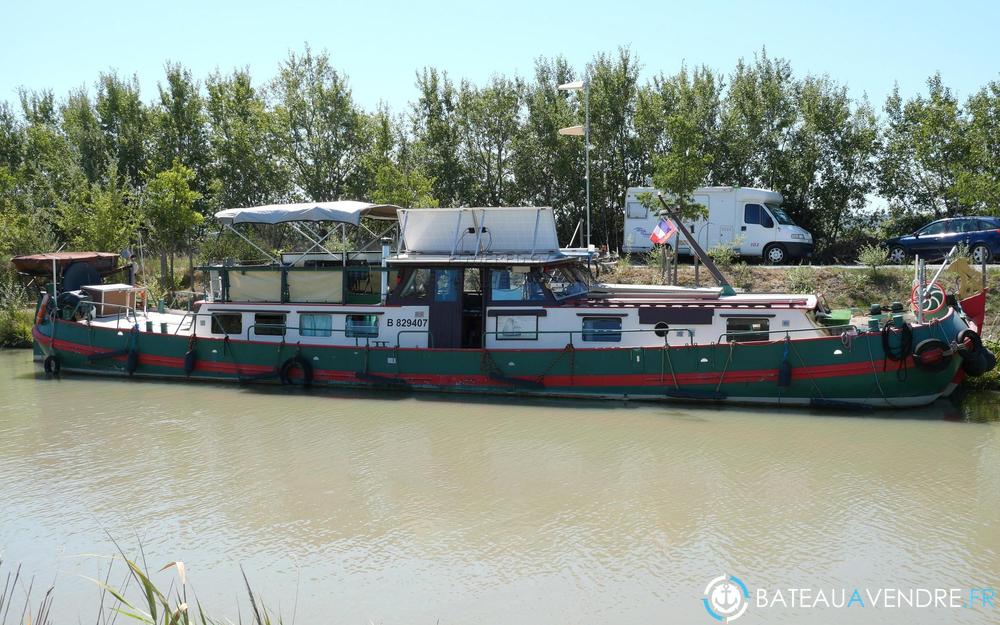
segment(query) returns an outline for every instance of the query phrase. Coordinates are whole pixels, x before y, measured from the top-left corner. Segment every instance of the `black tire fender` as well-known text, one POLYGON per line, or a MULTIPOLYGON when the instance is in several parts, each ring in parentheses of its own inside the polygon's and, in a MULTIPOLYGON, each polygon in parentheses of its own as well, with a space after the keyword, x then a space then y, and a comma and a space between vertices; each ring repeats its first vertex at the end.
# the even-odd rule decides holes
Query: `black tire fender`
POLYGON ((293 384, 290 373, 297 368, 302 371, 303 386, 308 387, 312 384, 314 374, 312 364, 300 354, 296 354, 295 356, 286 360, 280 367, 278 371, 280 381, 282 385, 289 385, 293 384))
POLYGON ((950 358, 947 354, 949 347, 944 341, 934 338, 930 338, 919 342, 913 352, 913 356, 914 364, 919 368, 928 372, 939 372, 944 370, 950 365, 950 358))
POLYGON ((959 353, 964 357, 968 357, 976 354, 982 349, 983 345, 981 336, 975 331, 970 328, 966 328, 957 335, 956 341, 960 348, 959 353), (966 346, 966 341, 971 342, 971 347, 966 346))
POLYGON ((43 369, 46 374, 55 376, 59 375, 61 368, 61 364, 59 359, 56 355, 51 355, 46 357, 43 363, 43 369))

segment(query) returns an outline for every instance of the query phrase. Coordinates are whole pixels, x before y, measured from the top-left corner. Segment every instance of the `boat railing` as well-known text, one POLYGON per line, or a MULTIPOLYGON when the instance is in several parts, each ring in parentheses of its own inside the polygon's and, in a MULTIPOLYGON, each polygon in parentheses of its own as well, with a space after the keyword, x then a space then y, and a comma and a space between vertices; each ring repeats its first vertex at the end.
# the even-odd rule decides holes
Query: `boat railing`
MULTIPOLYGON (((484 337, 494 336, 496 341, 513 341, 536 340, 509 336, 514 334, 523 335, 567 335, 569 345, 575 345, 573 339, 574 335, 581 335, 580 342, 592 342, 584 340, 582 335, 593 336, 605 335, 606 336, 626 334, 644 334, 653 333, 664 340, 664 346, 669 346, 669 334, 673 332, 686 334, 688 338, 688 345, 694 345, 695 330, 688 328, 680 328, 673 327, 669 328, 610 329, 590 329, 556 330, 497 331, 490 331, 484 332, 484 337), (507 338, 499 338, 505 334, 507 338)), ((628 345, 623 348, 644 347, 642 346, 628 345)))
POLYGON ((773 342, 771 335, 783 335, 778 337, 779 339, 786 335, 808 332, 817 333, 829 332, 829 336, 841 335, 852 330, 858 333, 858 328, 852 324, 836 325, 820 327, 791 329, 786 328, 771 330, 756 330, 734 331, 725 332, 719 335, 716 343, 720 344, 724 342, 731 343, 742 342, 740 341, 733 341, 728 337, 753 336, 768 335, 767 341, 742 341, 745 342, 773 342), (844 330, 841 332, 834 332, 839 329, 844 330))
MULTIPOLYGON (((109 302, 99 302, 89 299, 83 299, 76 302, 70 312, 69 319, 76 319, 78 314, 82 314, 83 318, 88 321, 92 319, 86 311, 101 309, 115 309, 115 328, 120 329, 121 319, 131 320, 132 323, 138 323, 140 307, 136 305, 120 304, 109 302)), ((134 287, 133 293, 143 292, 143 303, 141 308, 144 317, 148 314, 148 293, 144 287, 134 287)), ((99 315, 95 314, 93 318, 107 318, 113 315, 99 315)))

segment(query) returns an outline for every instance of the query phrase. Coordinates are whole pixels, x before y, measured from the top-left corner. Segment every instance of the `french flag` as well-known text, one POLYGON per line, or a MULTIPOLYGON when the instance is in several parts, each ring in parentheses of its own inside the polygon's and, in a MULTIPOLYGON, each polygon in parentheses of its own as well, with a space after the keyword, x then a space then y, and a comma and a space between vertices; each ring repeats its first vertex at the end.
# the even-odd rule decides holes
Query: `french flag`
POLYGON ((651 242, 658 245, 666 243, 677 231, 675 224, 671 221, 664 218, 657 224, 649 238, 650 238, 651 242))

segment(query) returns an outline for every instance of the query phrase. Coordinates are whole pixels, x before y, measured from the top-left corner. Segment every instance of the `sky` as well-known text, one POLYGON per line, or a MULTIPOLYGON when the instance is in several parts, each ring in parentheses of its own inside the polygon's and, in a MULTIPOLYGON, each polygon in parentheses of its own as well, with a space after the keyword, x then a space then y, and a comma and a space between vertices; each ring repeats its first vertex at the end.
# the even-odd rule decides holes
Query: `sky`
POLYGON ((201 79, 214 71, 247 66, 258 84, 270 79, 289 50, 303 51, 305 44, 329 52, 334 65, 349 77, 355 100, 368 111, 384 101, 395 112, 405 112, 416 95, 414 72, 427 65, 447 70, 450 76, 483 83, 494 73, 531 77, 536 57, 563 55, 579 70, 598 52, 611 52, 628 45, 643 65, 642 78, 676 71, 683 62, 729 72, 740 57, 749 59, 765 45, 770 56, 788 58, 796 74, 825 74, 847 86, 854 97, 868 96, 878 110, 896 82, 905 96, 922 91, 927 77, 935 72, 963 99, 991 80, 1000 80, 1000 3, 851 0, 823 1, 616 1, 477 0, 433 2, 303 1, 272 2, 217 0, 154 2, 140 0, 8 2, 0 10, 5 22, 0 43, 0 101, 17 102, 17 88, 52 89, 59 98, 81 85, 92 89, 100 71, 139 75, 144 100, 153 101, 166 61, 180 62, 201 79))

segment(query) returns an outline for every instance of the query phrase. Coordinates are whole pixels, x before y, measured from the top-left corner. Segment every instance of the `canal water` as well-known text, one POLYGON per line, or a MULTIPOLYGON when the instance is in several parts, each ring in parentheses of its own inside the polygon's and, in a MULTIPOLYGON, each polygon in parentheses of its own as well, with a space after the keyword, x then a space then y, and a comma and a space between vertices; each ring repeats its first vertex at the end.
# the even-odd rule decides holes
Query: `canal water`
MULTIPOLYGON (((738 577, 753 595, 787 589, 835 591, 931 588, 1000 588, 1000 408, 993 394, 970 395, 961 403, 944 401, 926 409, 855 416, 803 411, 613 403, 591 403, 360 393, 325 394, 244 387, 66 376, 56 381, 36 372, 28 352, 0 352, 0 576, 19 563, 35 580, 34 596, 55 582, 53 613, 55 623, 97 622, 99 590, 90 580, 106 572, 115 539, 132 555, 140 542, 150 569, 181 559, 198 600, 218 618, 247 618, 241 567, 262 599, 288 622, 368 624, 714 623, 701 600, 709 581, 723 574, 738 577)), ((860 607, 750 605, 740 623, 1000 623, 1000 607, 926 608, 874 605, 860 607)), ((171 570, 152 575, 166 589, 177 576, 171 570)))

